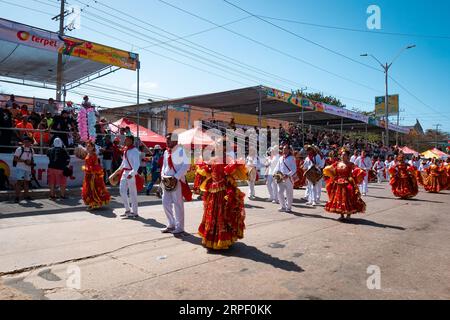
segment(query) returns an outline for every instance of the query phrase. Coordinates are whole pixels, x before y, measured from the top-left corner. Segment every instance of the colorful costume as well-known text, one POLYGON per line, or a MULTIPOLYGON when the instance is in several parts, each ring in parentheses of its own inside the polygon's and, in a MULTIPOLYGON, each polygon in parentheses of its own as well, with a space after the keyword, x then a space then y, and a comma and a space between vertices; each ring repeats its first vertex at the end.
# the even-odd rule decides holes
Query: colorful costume
POLYGON ((361 199, 361 195, 358 186, 364 179, 366 174, 364 170, 358 168, 350 162, 347 163, 343 162, 339 162, 327 167, 324 170, 324 175, 330 178, 327 183, 326 189, 328 193, 329 199, 325 207, 325 210, 330 213, 345 214, 349 215, 359 213, 364 213, 366 208, 365 202, 361 199))
POLYGON ((199 189, 204 193, 203 197, 204 209, 203 218, 198 230, 203 240, 202 242, 205 247, 216 250, 228 249, 231 245, 239 239, 243 239, 245 226, 244 222, 245 218, 244 201, 245 195, 237 186, 237 180, 245 180, 247 176, 245 165, 233 163, 227 165, 223 164, 215 164, 213 160, 212 164, 203 164, 198 166, 197 175, 201 176, 198 181, 203 181, 199 189))
POLYGON ((391 175, 390 186, 391 184, 393 194, 397 197, 403 199, 407 199, 415 197, 419 193, 418 184, 418 173, 415 167, 409 165, 402 161, 401 162, 397 162, 389 169, 390 177, 391 175))
POLYGON ((446 181, 446 173, 443 168, 444 167, 433 164, 427 169, 426 168, 427 177, 423 180, 425 190, 428 192, 433 193, 438 193, 443 190, 447 190, 446 181))
POLYGON ((82 190, 82 198, 85 204, 89 206, 89 208, 94 209, 100 208, 106 205, 110 202, 111 198, 110 194, 106 188, 104 180, 104 173, 103 169, 100 165, 97 155, 93 155, 89 154, 85 160, 85 166, 82 168, 85 173, 82 190))
POLYGON ((306 178, 304 174, 305 172, 303 168, 304 160, 300 159, 296 159, 297 171, 297 175, 296 173, 297 178, 295 181, 294 185, 294 189, 299 189, 306 185, 306 178))

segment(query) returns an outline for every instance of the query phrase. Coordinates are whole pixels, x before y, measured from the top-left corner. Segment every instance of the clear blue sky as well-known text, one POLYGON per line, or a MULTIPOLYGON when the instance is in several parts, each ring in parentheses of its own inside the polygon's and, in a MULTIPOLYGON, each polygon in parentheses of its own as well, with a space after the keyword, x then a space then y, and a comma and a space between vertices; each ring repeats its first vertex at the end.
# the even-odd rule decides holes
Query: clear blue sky
MULTIPOLYGON (((373 110, 375 95, 384 95, 384 74, 330 52, 252 17, 226 27, 339 76, 338 77, 249 41, 220 28, 188 38, 194 47, 201 45, 256 68, 289 80, 292 84, 239 67, 175 42, 170 43, 171 47, 160 45, 148 48, 151 52, 139 49, 168 39, 154 33, 164 33, 138 21, 133 25, 131 19, 102 5, 107 5, 179 36, 184 36, 214 27, 214 25, 179 11, 157 0, 101 0, 97 3, 92 0, 68 0, 69 4, 86 8, 81 19, 81 29, 69 33, 70 35, 140 53, 142 64, 142 89, 145 93, 173 98, 226 90, 258 84, 262 84, 286 90, 307 86, 310 91, 320 91, 337 96, 350 108, 354 107, 364 110, 373 110), (131 29, 125 34, 115 30, 105 21, 98 23, 94 14, 131 29), (198 70, 169 59, 175 59, 204 70, 198 70), (197 62, 189 55, 194 53, 201 56, 197 62), (228 79, 213 75, 204 71, 215 73, 228 79), (342 77, 350 79, 358 84, 346 81, 342 77)), ((383 62, 390 61, 403 46, 416 43, 416 48, 407 51, 396 61, 391 70, 392 77, 418 98, 411 95, 390 80, 390 94, 399 93, 401 108, 405 111, 401 116, 403 125, 413 125, 417 117, 427 129, 439 123, 444 131, 450 131, 450 0, 421 1, 417 0, 376 1, 354 0, 335 1, 331 0, 229 0, 254 14, 315 24, 366 30, 367 6, 377 4, 381 9, 382 32, 443 36, 447 38, 382 35, 371 32, 353 32, 274 20, 269 21, 362 63, 379 67, 373 59, 360 57, 360 53, 372 53, 383 62)), ((0 17, 56 31, 59 25, 49 16, 35 9, 56 16, 59 3, 55 0, 4 0, 33 10, 28 10, 0 1, 0 17)), ((170 3, 219 24, 225 24, 248 15, 220 0, 165 0, 170 3)), ((134 72, 124 70, 96 82, 133 91, 137 86, 134 72)), ((134 102, 134 98, 115 96, 88 88, 76 90, 121 101, 92 100, 100 105, 112 107, 134 102)), ((0 91, 43 97, 54 95, 50 91, 0 84, 0 91)), ((78 102, 82 99, 73 93, 69 98, 78 102)), ((176 36, 164 34, 172 39, 176 36)))

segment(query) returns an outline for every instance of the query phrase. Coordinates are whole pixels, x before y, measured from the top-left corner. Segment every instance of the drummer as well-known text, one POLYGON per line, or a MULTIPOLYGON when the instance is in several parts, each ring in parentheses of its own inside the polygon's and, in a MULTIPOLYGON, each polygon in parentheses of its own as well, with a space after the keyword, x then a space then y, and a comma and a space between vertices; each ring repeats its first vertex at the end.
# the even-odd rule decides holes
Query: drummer
MULTIPOLYGON (((317 149, 313 146, 310 145, 305 148, 308 154, 303 165, 303 167, 306 172, 315 167, 319 172, 324 165, 324 163, 321 156, 317 153, 317 149)), ((321 184, 317 183, 313 183, 307 176, 307 183, 308 181, 307 187, 308 201, 306 205, 311 206, 316 206, 319 199, 319 195, 321 191, 321 184)))

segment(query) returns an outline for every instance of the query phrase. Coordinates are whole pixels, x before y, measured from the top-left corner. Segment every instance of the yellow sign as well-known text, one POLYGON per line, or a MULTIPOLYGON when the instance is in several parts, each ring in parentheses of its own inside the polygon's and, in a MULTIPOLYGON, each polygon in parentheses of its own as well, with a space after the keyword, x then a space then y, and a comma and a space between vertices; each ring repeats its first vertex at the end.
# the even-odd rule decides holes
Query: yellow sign
MULTIPOLYGON (((386 113, 385 106, 385 98, 384 96, 382 97, 376 97, 375 100, 375 113, 376 117, 384 117, 386 113)), ((389 116, 396 115, 398 114, 399 110, 399 95, 392 95, 390 96, 389 97, 389 116)))
POLYGON ((137 54, 117 49, 91 42, 69 37, 63 37, 64 45, 58 49, 65 55, 73 56, 98 62, 104 64, 111 65, 126 69, 135 70, 138 68, 139 59, 137 54))

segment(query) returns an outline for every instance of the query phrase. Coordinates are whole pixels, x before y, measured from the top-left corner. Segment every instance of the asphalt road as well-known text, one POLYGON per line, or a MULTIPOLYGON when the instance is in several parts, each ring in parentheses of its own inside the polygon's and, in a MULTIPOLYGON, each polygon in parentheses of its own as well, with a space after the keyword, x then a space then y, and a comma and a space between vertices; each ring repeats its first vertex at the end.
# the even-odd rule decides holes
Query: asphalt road
MULTIPOLYGON (((161 234, 159 228, 165 227, 166 219, 159 199, 152 197, 140 197, 140 220, 124 220, 119 217, 124 211, 119 200, 115 199, 110 207, 93 213, 88 213, 77 198, 64 203, 54 203, 44 200, 18 205, 0 202, 0 299, 282 299, 450 299, 450 191, 440 194, 428 194, 422 191, 415 200, 394 200, 387 185, 372 184, 367 198, 367 212, 344 224, 337 221, 335 216, 324 212, 323 206, 312 209, 305 206, 303 201, 295 200, 294 214, 279 213, 277 206, 262 200, 246 202, 247 217, 245 239, 237 243, 227 252, 208 254, 196 232, 202 216, 202 202, 186 203, 186 230, 189 234, 184 237, 161 234)), ((267 196, 265 187, 257 187, 257 193, 262 199, 267 196)), ((295 192, 295 199, 303 197, 304 189, 295 192)))

